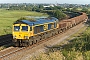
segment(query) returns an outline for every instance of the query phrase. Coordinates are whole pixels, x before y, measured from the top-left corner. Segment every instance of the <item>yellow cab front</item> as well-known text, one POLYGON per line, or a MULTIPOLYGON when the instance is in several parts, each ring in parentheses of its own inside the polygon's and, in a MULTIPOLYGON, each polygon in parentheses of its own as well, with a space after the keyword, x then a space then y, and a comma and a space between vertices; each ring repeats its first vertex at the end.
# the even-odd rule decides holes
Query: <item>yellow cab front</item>
POLYGON ((24 40, 25 39, 29 39, 29 33, 30 29, 28 25, 26 24, 14 24, 13 27, 13 39, 18 39, 16 40, 20 39, 24 40))

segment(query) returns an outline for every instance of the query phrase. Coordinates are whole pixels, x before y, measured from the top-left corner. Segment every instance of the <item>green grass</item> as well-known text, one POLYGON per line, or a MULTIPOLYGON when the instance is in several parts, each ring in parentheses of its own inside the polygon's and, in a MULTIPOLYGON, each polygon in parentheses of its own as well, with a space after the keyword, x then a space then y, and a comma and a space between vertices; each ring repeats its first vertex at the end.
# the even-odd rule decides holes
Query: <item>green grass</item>
POLYGON ((81 8, 77 8, 77 10, 81 11, 83 9, 81 8))
POLYGON ((29 16, 49 16, 47 14, 35 12, 30 11, 18 10, 10 10, 0 9, 0 35, 3 35, 11 33, 12 30, 11 30, 13 22, 20 18, 20 17, 29 16))
POLYGON ((6 48, 3 46, 1 48, 0 46, 0 51, 6 48))
POLYGON ((90 12, 90 7, 88 9, 90 12))

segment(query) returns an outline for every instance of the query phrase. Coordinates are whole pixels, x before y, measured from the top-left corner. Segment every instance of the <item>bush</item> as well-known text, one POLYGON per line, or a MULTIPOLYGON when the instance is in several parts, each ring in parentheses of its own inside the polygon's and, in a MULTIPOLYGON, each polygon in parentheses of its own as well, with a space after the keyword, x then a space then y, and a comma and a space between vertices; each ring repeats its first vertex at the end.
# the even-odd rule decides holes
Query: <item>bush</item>
POLYGON ((22 17, 20 18, 16 21, 23 20, 28 20, 32 22, 37 21, 33 18, 30 18, 22 17))
POLYGON ((62 12, 58 10, 57 9, 54 13, 54 16, 60 20, 61 19, 65 18, 66 16, 67 15, 62 12))

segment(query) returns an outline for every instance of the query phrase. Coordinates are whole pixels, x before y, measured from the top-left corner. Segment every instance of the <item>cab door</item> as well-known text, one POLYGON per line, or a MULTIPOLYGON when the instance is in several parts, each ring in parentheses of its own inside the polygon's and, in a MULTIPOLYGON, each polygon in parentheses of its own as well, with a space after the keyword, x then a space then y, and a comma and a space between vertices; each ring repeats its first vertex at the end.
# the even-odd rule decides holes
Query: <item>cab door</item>
POLYGON ((30 31, 29 29, 30 33, 30 37, 33 36, 34 28, 33 26, 30 26, 30 31))

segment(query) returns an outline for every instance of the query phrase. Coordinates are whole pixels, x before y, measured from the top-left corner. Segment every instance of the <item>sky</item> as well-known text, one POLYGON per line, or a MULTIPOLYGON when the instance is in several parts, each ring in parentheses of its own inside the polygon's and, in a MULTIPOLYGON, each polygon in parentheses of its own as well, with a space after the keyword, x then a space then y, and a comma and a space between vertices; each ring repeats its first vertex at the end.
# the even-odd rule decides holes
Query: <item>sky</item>
POLYGON ((63 4, 63 3, 76 4, 90 4, 90 0, 0 0, 0 3, 55 3, 53 4, 58 3, 63 4))

